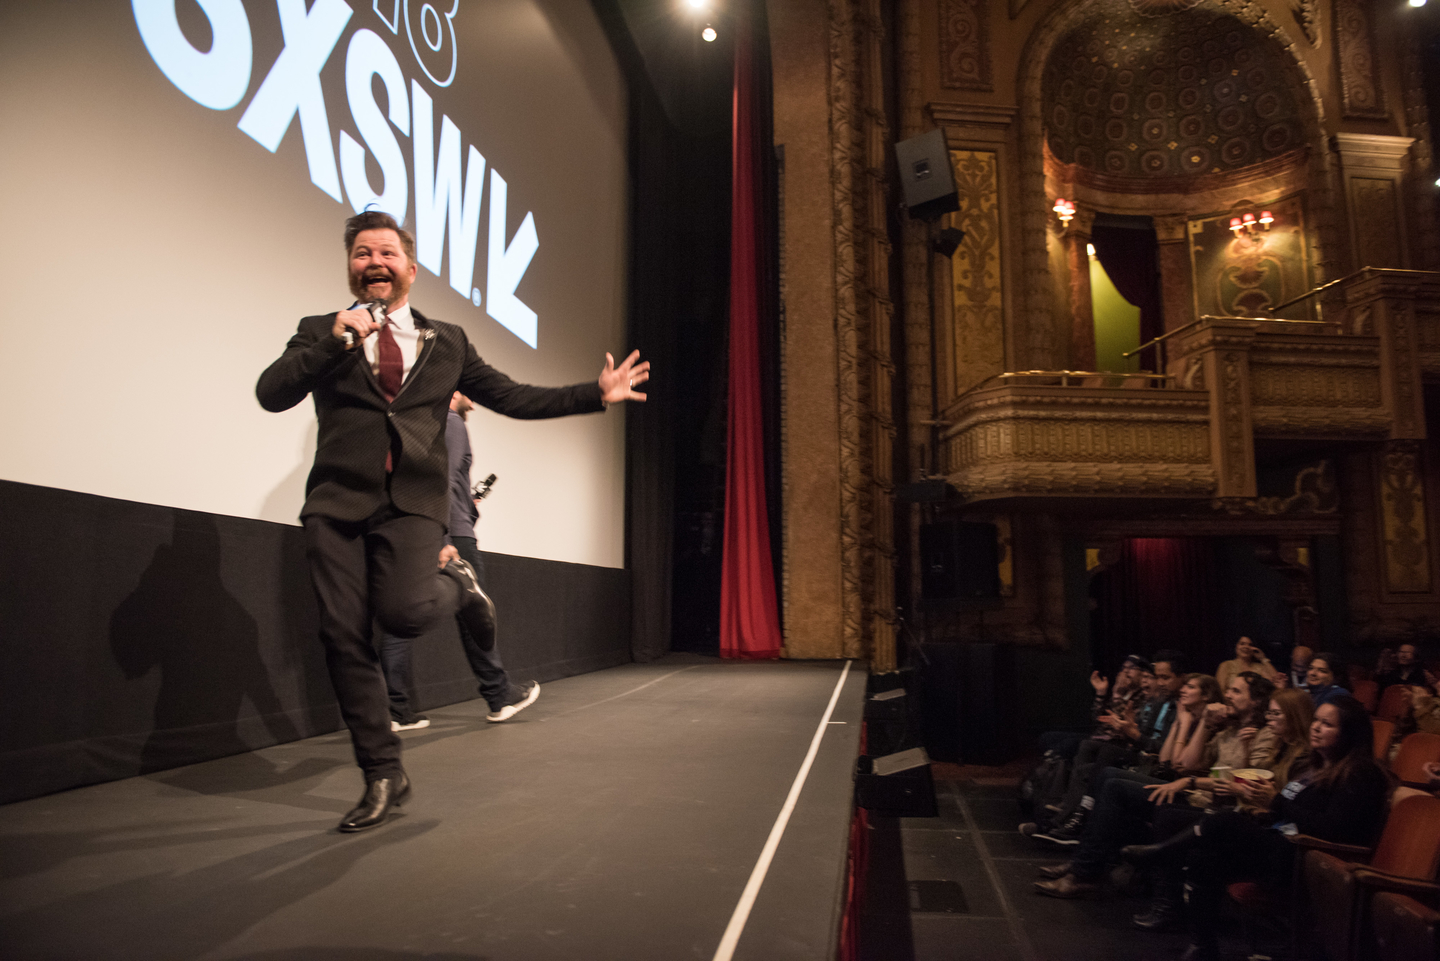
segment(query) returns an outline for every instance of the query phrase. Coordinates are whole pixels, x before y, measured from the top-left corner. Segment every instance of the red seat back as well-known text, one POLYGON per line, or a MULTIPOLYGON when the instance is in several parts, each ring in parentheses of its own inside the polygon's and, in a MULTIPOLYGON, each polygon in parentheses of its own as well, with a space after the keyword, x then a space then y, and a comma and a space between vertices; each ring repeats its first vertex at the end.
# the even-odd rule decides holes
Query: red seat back
POLYGON ((1380 698, 1378 706, 1374 712, 1377 717, 1386 720, 1395 721, 1404 716, 1410 711, 1411 703, 1411 696, 1408 688, 1404 685, 1391 685, 1385 689, 1380 698))
POLYGON ((1424 732, 1417 732, 1409 735, 1403 739, 1391 769, 1393 774, 1402 781, 1423 783, 1429 780, 1424 768, 1427 763, 1440 762, 1440 734, 1432 734, 1424 732))
POLYGON ((1405 877, 1423 880, 1433 879, 1440 865, 1440 798, 1427 795, 1415 795, 1403 799, 1393 807, 1370 863, 1377 870, 1405 877))
POLYGON ((1395 724, 1390 721, 1374 719, 1372 725, 1374 740, 1374 757, 1377 762, 1383 762, 1387 755, 1394 732, 1395 724))
POLYGON ((1367 712, 1375 714, 1379 697, 1379 688, 1376 682, 1372 680, 1361 680, 1354 683, 1352 692, 1355 697, 1365 708, 1367 712))

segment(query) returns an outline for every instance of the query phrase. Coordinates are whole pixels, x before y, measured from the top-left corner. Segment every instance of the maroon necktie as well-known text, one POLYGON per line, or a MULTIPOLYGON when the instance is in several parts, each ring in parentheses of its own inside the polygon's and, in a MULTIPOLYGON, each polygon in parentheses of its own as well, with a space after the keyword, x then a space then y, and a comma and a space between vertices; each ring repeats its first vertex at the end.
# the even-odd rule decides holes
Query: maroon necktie
POLYGON ((387 401, 393 401, 400 390, 403 377, 403 357, 390 328, 392 322, 387 321, 379 333, 377 340, 378 366, 378 380, 387 401))

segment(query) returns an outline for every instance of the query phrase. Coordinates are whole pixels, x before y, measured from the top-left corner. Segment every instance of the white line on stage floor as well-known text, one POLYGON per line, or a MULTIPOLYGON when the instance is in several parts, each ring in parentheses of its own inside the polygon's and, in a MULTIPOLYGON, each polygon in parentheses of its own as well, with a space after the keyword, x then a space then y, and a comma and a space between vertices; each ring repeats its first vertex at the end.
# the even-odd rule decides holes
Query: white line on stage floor
POLYGON ((598 701, 576 707, 540 718, 539 720, 543 722, 597 706, 628 696, 680 673, 691 670, 703 665, 692 665, 668 673, 629 690, 598 701))
POLYGON ((737 905, 712 961, 730 961, 749 916, 812 765, 851 666, 851 661, 847 660, 816 730, 805 758, 737 905))

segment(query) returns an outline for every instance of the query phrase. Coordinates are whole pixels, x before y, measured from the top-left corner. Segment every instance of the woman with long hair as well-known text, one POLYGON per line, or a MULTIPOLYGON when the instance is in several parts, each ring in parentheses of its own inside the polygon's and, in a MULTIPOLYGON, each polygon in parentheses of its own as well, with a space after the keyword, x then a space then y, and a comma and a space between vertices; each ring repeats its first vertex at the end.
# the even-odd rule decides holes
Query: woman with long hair
MULTIPOLYGON (((1200 723, 1173 766, 1182 771, 1210 770, 1218 766, 1234 768, 1267 767, 1278 747, 1274 734, 1266 726, 1264 714, 1275 686, 1269 679, 1249 670, 1232 676, 1222 701, 1206 705, 1200 723)), ((1160 791, 1157 800, 1167 800, 1180 788, 1175 781, 1168 792, 1160 791)))
MULTIPOLYGON (((1288 784, 1292 770, 1307 763, 1310 751, 1309 736, 1314 706, 1306 692, 1292 688, 1273 691, 1263 715, 1274 746, 1267 763, 1252 765, 1271 771, 1274 784, 1288 784)), ((1161 930, 1172 926, 1180 920, 1183 882, 1182 861, 1171 859, 1164 863, 1157 879, 1155 896, 1148 910, 1135 915, 1131 920, 1134 926, 1143 930, 1161 930)), ((1171 804, 1157 806, 1152 824, 1155 838, 1169 838, 1190 830, 1203 814, 1190 807, 1171 804)), ((1208 787, 1216 798, 1240 797, 1237 781, 1196 778, 1197 787, 1208 787)), ((1138 845, 1121 849, 1126 859, 1143 862, 1147 856, 1163 850, 1163 845, 1138 845)), ((1262 818, 1268 816, 1268 809, 1241 799, 1238 810, 1262 818)))
MULTIPOLYGON (((1062 838, 1052 833, 1041 839, 1076 847, 1072 861, 1042 867, 1039 872, 1047 879, 1034 884, 1035 892, 1049 897, 1070 898, 1085 896, 1095 891, 1103 874, 1122 846, 1136 833, 1144 830, 1155 808, 1145 791, 1151 786, 1166 784, 1164 779, 1108 767, 1095 777, 1089 798, 1094 810, 1078 833, 1062 838)), ((1201 737, 1199 733, 1207 707, 1220 699, 1220 687, 1210 675, 1189 674, 1185 678, 1178 693, 1178 713, 1159 756, 1163 767, 1172 778, 1173 767, 1192 740, 1201 737)))
POLYGON ((1382 828, 1390 781, 1374 760, 1371 717, 1356 699, 1341 694, 1316 708, 1309 729, 1310 753, 1306 761, 1292 761, 1290 778, 1285 784, 1237 782, 1233 788, 1239 797, 1269 812, 1264 821, 1235 810, 1206 815, 1195 827, 1145 851, 1125 853, 1185 858, 1191 889, 1189 904, 1195 942, 1185 956, 1196 961, 1219 961, 1218 922, 1225 886, 1239 880, 1255 880, 1282 885, 1290 879, 1298 849, 1287 840, 1287 835, 1303 834, 1338 843, 1371 845, 1382 828))
POLYGON ((1162 768, 1176 772, 1183 770, 1179 761, 1203 726, 1203 717, 1208 705, 1221 701, 1222 691, 1215 677, 1191 672, 1184 678, 1177 696, 1177 716, 1161 749, 1159 759, 1162 768))

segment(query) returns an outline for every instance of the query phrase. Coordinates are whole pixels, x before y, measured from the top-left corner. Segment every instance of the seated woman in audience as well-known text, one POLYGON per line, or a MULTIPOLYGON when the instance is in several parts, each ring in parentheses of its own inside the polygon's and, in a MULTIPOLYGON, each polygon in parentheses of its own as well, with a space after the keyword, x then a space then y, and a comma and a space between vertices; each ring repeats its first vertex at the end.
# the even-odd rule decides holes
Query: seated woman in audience
MULTIPOLYGON (((1164 784, 1164 779, 1111 767, 1103 770, 1092 782, 1093 795, 1086 797, 1093 814, 1074 835, 1051 832, 1036 837, 1056 844, 1076 846, 1075 857, 1069 862, 1042 868, 1040 873, 1051 880, 1035 883, 1037 893, 1060 898, 1080 897, 1095 890, 1101 877, 1122 845, 1148 821, 1153 806, 1144 790, 1146 786, 1164 784)), ((1180 690, 1178 717, 1172 725, 1161 755, 1168 773, 1191 741, 1192 736, 1176 733, 1181 728, 1197 733, 1204 724, 1203 717, 1208 705, 1218 700, 1219 692, 1214 678, 1204 675, 1188 675, 1180 690)))
POLYGON ((1334 655, 1321 651, 1312 657, 1307 674, 1307 687, 1316 708, 1338 697, 1350 696, 1350 691, 1336 684, 1336 671, 1340 666, 1334 655))
POLYGON ((1287 835, 1304 834, 1337 843, 1371 845, 1381 830, 1391 782, 1374 760, 1371 717, 1355 698, 1340 694, 1316 708, 1309 732, 1310 759, 1294 765, 1287 783, 1237 781, 1233 789, 1240 798, 1270 813, 1262 820, 1240 811, 1219 811, 1159 844, 1124 852, 1133 859, 1184 858, 1190 886, 1189 911, 1195 942, 1185 956, 1194 961, 1219 961, 1218 931, 1220 907, 1228 884, 1241 880, 1255 880, 1283 886, 1290 879, 1299 849, 1287 840, 1287 835))
MULTIPOLYGON (((1273 737, 1276 750, 1270 755, 1267 763, 1251 765, 1271 771, 1274 783, 1287 784, 1291 774, 1309 761, 1309 732, 1313 717, 1313 704, 1307 692, 1283 688, 1272 694, 1264 715, 1266 727, 1273 737)), ((1180 921, 1183 880, 1182 863, 1173 858, 1163 865, 1156 880, 1154 900, 1148 910, 1134 916, 1131 923, 1143 930, 1161 930, 1172 926, 1180 921)), ((1153 835, 1158 838, 1170 838, 1189 827, 1205 813, 1194 808, 1177 804, 1157 805, 1152 822, 1153 835)), ((1237 798, 1238 793, 1232 780, 1195 777, 1195 787, 1212 791, 1217 803, 1237 798)), ((1130 859, 1141 860, 1154 849, 1150 846, 1134 846, 1121 850, 1130 859)), ((1264 819, 1269 811, 1242 800, 1237 809, 1264 819)))
POLYGON ((1280 672, 1275 669, 1266 656, 1253 642, 1248 636, 1241 636, 1235 645, 1235 659, 1222 662, 1217 669, 1215 676, 1222 689, 1228 689, 1231 680, 1238 674, 1248 671, 1256 673, 1273 683, 1275 678, 1280 672))
POLYGON ((1199 728, 1180 755, 1176 767, 1183 770, 1210 770, 1217 767, 1241 768, 1268 767, 1280 746, 1274 734, 1265 724, 1265 711, 1274 688, 1270 680, 1253 671, 1245 671, 1233 677, 1226 687, 1223 701, 1206 705, 1199 728))

